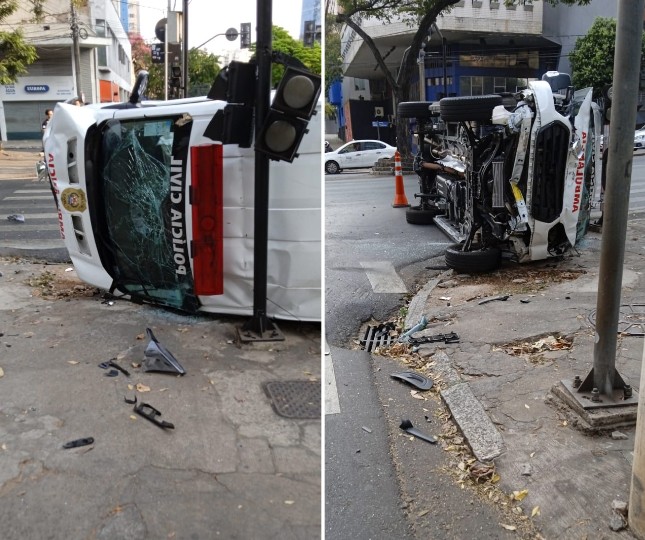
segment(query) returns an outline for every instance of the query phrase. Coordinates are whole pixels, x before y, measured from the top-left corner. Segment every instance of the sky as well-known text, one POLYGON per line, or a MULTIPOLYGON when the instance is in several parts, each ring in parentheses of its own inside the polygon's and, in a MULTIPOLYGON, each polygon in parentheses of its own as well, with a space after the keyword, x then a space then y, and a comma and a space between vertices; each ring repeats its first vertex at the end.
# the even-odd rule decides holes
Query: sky
MULTIPOLYGON (((236 28, 239 33, 241 23, 251 23, 252 33, 252 42, 256 41, 256 14, 257 4, 256 0, 189 0, 188 11, 189 30, 188 34, 189 48, 198 46, 216 34, 223 34, 230 28, 236 28)), ((273 25, 279 26, 287 30, 294 38, 299 39, 301 15, 301 2, 297 0, 273 0, 273 25)), ((140 0, 141 35, 146 41, 155 40, 154 29, 157 22, 166 16, 166 11, 168 7, 168 0, 140 0)), ((225 49, 238 49, 240 40, 230 41, 223 35, 213 38, 204 48, 211 52, 216 52, 225 49)), ((181 11, 183 4, 182 0, 170 0, 172 10, 181 11)))

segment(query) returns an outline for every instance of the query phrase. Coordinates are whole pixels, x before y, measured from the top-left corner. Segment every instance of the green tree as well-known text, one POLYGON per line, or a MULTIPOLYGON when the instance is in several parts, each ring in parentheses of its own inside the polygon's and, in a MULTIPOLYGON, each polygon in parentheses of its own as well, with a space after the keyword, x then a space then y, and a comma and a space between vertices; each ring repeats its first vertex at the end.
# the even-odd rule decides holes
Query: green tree
MULTIPOLYGON (((316 41, 313 47, 305 47, 302 42, 291 37, 285 29, 277 26, 273 26, 272 31, 272 48, 274 52, 280 52, 284 54, 292 56, 301 61, 312 73, 321 74, 321 65, 322 57, 320 44, 316 41)), ((272 82, 275 87, 281 79, 284 72, 284 66, 275 63, 272 68, 272 82)))
MULTIPOLYGON (((0 31, 0 84, 10 84, 15 82, 18 76, 27 72, 27 66, 32 63, 37 59, 37 55, 35 47, 25 42, 21 29, 17 29, 12 31, 0 31)), ((15 0, 0 0, 0 23, 6 19, 16 11, 19 3, 15 0)), ((35 16, 38 17, 42 14, 42 2, 31 2, 35 11, 35 16)))
MULTIPOLYGON (((431 27, 439 15, 448 12, 460 0, 338 0, 339 12, 336 18, 337 23, 347 25, 361 37, 372 53, 393 92, 395 107, 402 101, 408 101, 410 92, 410 82, 417 69, 417 61, 419 50, 431 27), (401 68, 395 78, 386 65, 384 59, 371 37, 362 28, 360 24, 364 18, 373 18, 387 24, 394 20, 401 20, 416 31, 411 39, 410 46, 401 63, 401 68)), ((402 156, 410 156, 407 121, 398 118, 397 125, 397 143, 402 156)), ((551 4, 586 5, 592 0, 543 0, 551 4)), ((506 4, 513 4, 515 0, 504 0, 506 4)))
MULTIPOLYGON (((219 57, 202 49, 193 48, 189 50, 188 61, 189 92, 190 96, 206 95, 221 68, 219 64, 219 57)), ((129 37, 132 48, 132 58, 136 71, 145 70, 149 71, 149 77, 146 95, 149 99, 164 99, 164 64, 152 64, 151 49, 140 36, 131 33, 129 37)))
POLYGON ((189 82, 189 96, 195 96, 206 95, 208 92, 221 68, 219 64, 219 57, 202 49, 193 48, 189 50, 188 58, 189 66, 188 74, 189 82))
POLYGON ((340 32, 340 25, 331 17, 327 16, 325 23, 325 93, 327 93, 330 87, 334 82, 342 80, 343 76, 341 51, 340 32))
MULTIPOLYGON (((574 49, 569 57, 572 69, 572 84, 577 88, 593 87, 596 97, 600 94, 603 86, 612 84, 614 63, 616 35, 616 20, 612 18, 597 17, 585 36, 577 39, 574 49)), ((641 55, 645 56, 645 34, 642 38, 641 55)))

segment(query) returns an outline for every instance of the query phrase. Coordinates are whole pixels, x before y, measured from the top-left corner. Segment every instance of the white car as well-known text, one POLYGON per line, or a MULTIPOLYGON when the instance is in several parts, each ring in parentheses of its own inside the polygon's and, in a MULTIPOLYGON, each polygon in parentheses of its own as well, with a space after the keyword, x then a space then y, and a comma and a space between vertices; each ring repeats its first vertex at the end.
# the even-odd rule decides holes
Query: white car
POLYGON ((634 144, 634 149, 640 149, 644 147, 645 147, 645 129, 642 129, 635 131, 634 144))
POLYGON ((376 161, 382 158, 392 158, 397 148, 377 140, 355 140, 345 144, 334 151, 325 153, 325 172, 328 174, 336 174, 345 169, 373 167, 376 161))
MULTIPOLYGON (((61 234, 80 280, 139 302, 153 303, 192 313, 205 312, 245 316, 254 314, 254 256, 255 150, 232 144, 223 144, 206 136, 215 114, 224 109, 228 103, 203 97, 163 102, 144 102, 120 109, 103 103, 81 107, 59 103, 44 138, 45 160, 57 207, 61 234)), ((270 171, 267 264, 267 317, 315 322, 321 320, 321 177, 310 172, 320 170, 322 149, 320 102, 293 162, 270 161, 270 171)))

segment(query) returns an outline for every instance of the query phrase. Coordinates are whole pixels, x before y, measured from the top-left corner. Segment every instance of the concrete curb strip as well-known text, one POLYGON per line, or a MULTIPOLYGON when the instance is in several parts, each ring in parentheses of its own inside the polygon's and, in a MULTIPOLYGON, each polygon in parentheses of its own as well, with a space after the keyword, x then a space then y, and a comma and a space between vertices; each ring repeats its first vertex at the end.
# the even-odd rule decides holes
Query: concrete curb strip
POLYGON ((502 454, 504 450, 504 443, 502 437, 484 410, 480 402, 476 399, 467 383, 460 383, 442 391, 441 396, 450 410, 452 415, 470 446, 476 458, 483 462, 492 460, 502 454))

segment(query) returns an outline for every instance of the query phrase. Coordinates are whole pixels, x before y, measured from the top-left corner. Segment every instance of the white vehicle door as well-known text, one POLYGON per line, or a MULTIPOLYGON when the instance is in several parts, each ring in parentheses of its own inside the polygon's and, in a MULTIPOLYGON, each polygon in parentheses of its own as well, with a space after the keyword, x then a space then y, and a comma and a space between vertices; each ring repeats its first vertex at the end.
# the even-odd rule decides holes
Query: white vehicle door
POLYGON ((372 167, 377 160, 383 157, 388 157, 385 151, 386 146, 382 143, 375 141, 369 141, 362 143, 364 149, 363 153, 365 157, 366 164, 364 165, 367 167, 372 167))
POLYGON ((357 167, 356 163, 357 151, 359 144, 355 142, 351 142, 345 146, 340 148, 337 153, 339 164, 341 168, 346 168, 357 167))

